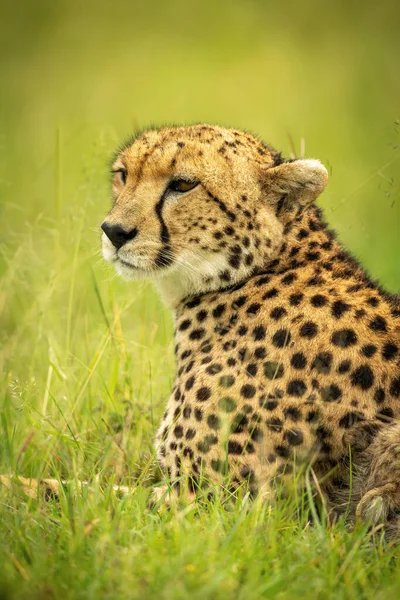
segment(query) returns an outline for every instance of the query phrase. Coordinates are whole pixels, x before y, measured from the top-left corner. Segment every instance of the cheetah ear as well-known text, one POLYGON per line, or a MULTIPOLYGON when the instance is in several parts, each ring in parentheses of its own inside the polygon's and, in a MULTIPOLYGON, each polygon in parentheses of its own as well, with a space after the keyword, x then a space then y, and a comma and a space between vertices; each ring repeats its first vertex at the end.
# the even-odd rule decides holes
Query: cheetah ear
POLYGON ((327 170, 320 161, 312 159, 300 159, 283 163, 278 166, 270 168, 264 172, 263 179, 263 187, 269 196, 272 194, 271 202, 276 205, 277 216, 286 211, 290 212, 300 212, 320 195, 326 186, 328 179, 328 174, 327 170))

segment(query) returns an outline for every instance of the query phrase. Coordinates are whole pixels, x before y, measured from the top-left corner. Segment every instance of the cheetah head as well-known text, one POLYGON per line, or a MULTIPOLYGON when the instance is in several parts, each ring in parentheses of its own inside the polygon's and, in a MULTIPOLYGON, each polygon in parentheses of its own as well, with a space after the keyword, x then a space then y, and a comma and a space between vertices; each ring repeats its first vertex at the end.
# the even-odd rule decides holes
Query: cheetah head
POLYGON ((168 304, 175 305, 185 297, 234 285, 266 267, 278 254, 285 238, 285 225, 307 207, 323 190, 327 182, 327 170, 318 160, 283 161, 279 154, 249 134, 216 126, 195 125, 183 127, 170 127, 146 131, 127 143, 119 152, 112 166, 112 184, 113 206, 102 225, 102 242, 104 259, 114 264, 118 273, 127 278, 153 278, 168 304))

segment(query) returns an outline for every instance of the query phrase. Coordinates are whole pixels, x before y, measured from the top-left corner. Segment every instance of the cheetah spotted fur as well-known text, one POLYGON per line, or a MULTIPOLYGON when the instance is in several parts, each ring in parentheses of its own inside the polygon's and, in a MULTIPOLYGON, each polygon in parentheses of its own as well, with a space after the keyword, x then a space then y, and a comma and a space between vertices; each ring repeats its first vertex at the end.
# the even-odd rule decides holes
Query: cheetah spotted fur
POLYGON ((385 521, 394 536, 398 534, 396 516, 400 509, 400 448, 399 297, 382 291, 328 229, 314 202, 327 185, 327 171, 318 160, 283 160, 280 154, 248 133, 207 124, 146 130, 121 147, 113 164, 113 206, 102 226, 103 255, 126 278, 151 278, 174 313, 177 375, 156 439, 157 458, 163 471, 177 487, 185 479, 193 492, 203 477, 217 485, 228 472, 232 486, 248 485, 251 492, 273 498, 277 483, 290 477, 294 464, 311 464, 333 509, 338 513, 348 504, 350 452, 354 474, 350 502, 353 514, 376 522, 385 521))

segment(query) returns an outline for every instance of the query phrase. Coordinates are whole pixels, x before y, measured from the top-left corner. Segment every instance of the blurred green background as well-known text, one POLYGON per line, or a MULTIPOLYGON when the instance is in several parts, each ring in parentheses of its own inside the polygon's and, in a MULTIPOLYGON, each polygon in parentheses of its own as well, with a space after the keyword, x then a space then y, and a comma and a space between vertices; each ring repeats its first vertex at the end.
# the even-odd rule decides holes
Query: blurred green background
MULTIPOLYGON (((72 416, 79 402, 104 402, 102 378, 108 380, 107 395, 122 390, 118 398, 141 397, 146 407, 154 393, 158 404, 166 397, 173 373, 170 317, 149 285, 120 282, 100 257, 99 226, 109 207, 108 160, 116 147, 135 127, 170 122, 208 121, 249 129, 285 153, 321 158, 331 172, 330 184, 320 201, 329 223, 337 229, 342 239, 388 289, 399 290, 400 146, 400 34, 400 4, 395 2, 350 2, 231 0, 185 2, 181 0, 115 1, 1 1, 0 20, 1 93, 0 98, 0 283, 1 337, 0 368, 3 372, 6 391, 18 406, 36 409, 42 417, 49 408, 51 394, 62 406, 67 397, 72 416), (127 343, 123 361, 112 367, 116 349, 110 344, 99 372, 90 371, 105 330, 127 343), (83 384, 88 371, 94 391, 83 384)), ((21 441, 32 416, 32 411, 25 424, 20 410, 21 441)))
POLYGON ((206 121, 250 129, 288 156, 293 153, 321 159, 331 172, 330 182, 320 201, 327 219, 350 249, 389 290, 399 291, 400 151, 400 3, 393 0, 370 1, 216 0, 212 1, 0 0, 0 474, 87 480, 100 483, 88 497, 63 494, 59 503, 24 502, 19 491, 0 485, 0 597, 5 598, 234 598, 399 598, 400 584, 389 569, 392 559, 368 542, 357 552, 362 540, 339 529, 325 533, 284 507, 264 516, 262 512, 226 512, 221 504, 195 518, 167 513, 162 517, 147 508, 151 482, 155 480, 153 438, 174 378, 172 319, 149 283, 123 283, 101 257, 99 227, 109 207, 109 160, 116 146, 136 128, 152 123, 206 121), (132 484, 134 493, 125 501, 113 500, 112 483, 132 484))

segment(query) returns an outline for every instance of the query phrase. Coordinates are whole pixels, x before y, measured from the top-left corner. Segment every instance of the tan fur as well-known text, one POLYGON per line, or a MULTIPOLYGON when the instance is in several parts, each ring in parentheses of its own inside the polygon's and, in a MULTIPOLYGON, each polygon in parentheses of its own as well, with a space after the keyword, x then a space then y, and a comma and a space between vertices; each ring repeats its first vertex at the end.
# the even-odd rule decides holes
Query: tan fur
MULTIPOLYGON (((400 461, 389 434, 391 423, 400 413, 399 342, 399 300, 378 288, 328 230, 314 202, 327 183, 327 171, 317 160, 282 161, 279 154, 247 133, 205 125, 147 131, 125 146, 112 167, 126 171, 126 183, 117 172, 113 180, 114 205, 104 223, 131 237, 117 248, 104 233, 103 254, 124 277, 151 277, 175 313, 177 376, 157 437, 157 455, 162 468, 174 482, 188 474, 194 488, 204 474, 210 481, 219 482, 227 470, 234 485, 247 481, 254 493, 273 494, 275 480, 288 476, 294 462, 313 463, 317 477, 331 470, 337 474, 324 480, 324 488, 335 506, 340 489, 348 489, 349 449, 367 438, 359 424, 379 423, 380 442, 374 451, 374 433, 359 456, 360 464, 367 451, 385 454, 388 474, 390 461, 396 461, 395 479, 374 476, 376 459, 368 458, 368 483, 357 491, 361 516, 371 503, 361 497, 375 487, 384 487, 381 496, 390 496, 392 504, 400 501, 393 489, 400 461), (172 178, 198 182, 189 192, 181 193, 169 188, 172 178)), ((377 505, 368 509, 377 518, 377 505)))

